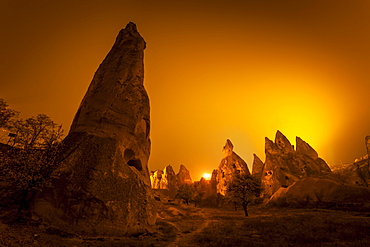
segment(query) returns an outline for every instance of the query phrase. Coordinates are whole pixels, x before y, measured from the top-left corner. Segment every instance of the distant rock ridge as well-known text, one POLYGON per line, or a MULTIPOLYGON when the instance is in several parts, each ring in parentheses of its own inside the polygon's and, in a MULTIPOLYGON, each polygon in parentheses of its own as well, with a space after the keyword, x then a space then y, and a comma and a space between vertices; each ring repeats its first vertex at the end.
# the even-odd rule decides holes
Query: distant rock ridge
POLYGON ((170 198, 174 198, 176 194, 178 187, 182 184, 192 184, 192 181, 189 170, 183 165, 180 165, 179 171, 176 175, 172 167, 173 166, 169 165, 164 168, 164 170, 158 170, 152 171, 150 176, 151 184, 152 189, 159 190, 164 190, 168 192, 164 193, 170 197, 170 198))
POLYGON ((324 160, 320 158, 315 150, 307 143, 297 136, 296 141, 296 150, 294 150, 294 146, 290 144, 289 140, 279 131, 276 132, 275 143, 266 137, 265 140, 265 151, 266 157, 262 172, 262 183, 265 197, 269 197, 275 193, 280 187, 287 187, 295 182, 307 177, 314 177, 318 178, 327 177, 331 172, 330 168, 324 160))
POLYGON ((155 222, 157 213, 150 185, 148 166, 147 167, 151 144, 149 137, 150 129, 150 114, 149 99, 143 84, 144 74, 143 60, 146 43, 137 30, 136 25, 130 21, 126 27, 120 31, 112 48, 97 70, 76 114, 69 132, 64 142, 67 148, 57 171, 57 177, 53 182, 53 188, 46 188, 36 194, 32 201, 31 207, 33 216, 48 222, 51 226, 76 233, 95 235, 127 235, 144 233, 148 231, 155 222))

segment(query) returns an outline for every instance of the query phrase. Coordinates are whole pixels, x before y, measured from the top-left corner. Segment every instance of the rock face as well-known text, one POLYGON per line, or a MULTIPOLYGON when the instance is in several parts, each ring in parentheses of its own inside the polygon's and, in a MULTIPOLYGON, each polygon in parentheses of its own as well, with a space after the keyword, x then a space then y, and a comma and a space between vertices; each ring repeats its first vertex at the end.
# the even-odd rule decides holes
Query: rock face
POLYGON ((176 195, 178 189, 181 184, 192 184, 192 180, 190 174, 190 173, 184 165, 180 165, 179 173, 175 174, 172 166, 168 165, 163 171, 161 170, 152 171, 150 177, 152 189, 158 190, 157 193, 162 194, 166 196, 170 199, 174 199, 176 195))
MULTIPOLYGON (((217 171, 216 179, 217 183, 217 193, 224 195, 226 194, 226 188, 228 183, 232 181, 234 173, 242 173, 250 175, 250 173, 246 162, 233 151, 233 145, 230 140, 227 140, 225 145, 223 148, 223 152, 224 158, 222 159, 217 171)), ((212 176, 213 179, 213 173, 212 176)))
POLYGON ((294 146, 290 144, 289 140, 278 130, 276 134, 275 142, 274 142, 265 137, 265 148, 266 158, 262 174, 262 184, 264 191, 264 196, 269 197, 275 193, 280 187, 287 187, 293 183, 307 177, 316 177, 318 178, 325 177, 332 172, 325 161, 318 157, 317 152, 307 143, 298 137, 296 139, 296 150, 294 150, 294 146))
POLYGON ((344 164, 340 167, 336 166, 331 168, 333 172, 332 175, 328 178, 330 178, 340 183, 345 184, 361 186, 368 187, 370 184, 370 174, 368 170, 369 162, 368 155, 366 155, 356 160, 353 162, 348 164, 344 164))
POLYGON ((144 71, 143 60, 145 42, 137 30, 135 24, 130 22, 126 27, 120 31, 112 48, 96 72, 85 96, 82 101, 74 119, 69 134, 64 140, 67 148, 57 172, 58 176, 53 182, 54 188, 44 190, 36 195, 32 203, 32 209, 33 215, 46 221, 53 226, 70 231, 101 235, 122 235, 142 233, 148 230, 156 221, 156 213, 154 201, 150 187, 149 173, 147 164, 150 152, 150 116, 149 99, 143 84, 144 71))
POLYGON ((363 204, 370 203, 370 190, 367 188, 357 186, 343 185, 328 179, 309 178, 305 178, 298 181, 286 188, 280 188, 270 199, 266 204, 267 205, 279 206, 286 205, 295 206, 300 205, 305 206, 308 204, 325 203, 348 204, 356 203, 363 204))
POLYGON ((176 194, 178 186, 178 179, 171 165, 168 165, 168 166, 164 168, 162 178, 160 182, 160 189, 164 189, 168 190, 168 194, 170 198, 174 198, 176 194))
POLYGON ((163 171, 161 170, 155 170, 157 171, 152 171, 151 174, 150 178, 151 182, 151 187, 154 189, 161 189, 161 182, 163 174, 163 171))
POLYGON ((261 180, 262 176, 263 168, 264 168, 264 164, 259 157, 255 154, 253 154, 254 158, 252 168, 252 176, 258 180, 261 180))
POLYGON ((190 173, 184 165, 180 165, 179 173, 175 176, 177 176, 177 180, 179 185, 184 184, 192 184, 192 180, 190 174, 190 173))

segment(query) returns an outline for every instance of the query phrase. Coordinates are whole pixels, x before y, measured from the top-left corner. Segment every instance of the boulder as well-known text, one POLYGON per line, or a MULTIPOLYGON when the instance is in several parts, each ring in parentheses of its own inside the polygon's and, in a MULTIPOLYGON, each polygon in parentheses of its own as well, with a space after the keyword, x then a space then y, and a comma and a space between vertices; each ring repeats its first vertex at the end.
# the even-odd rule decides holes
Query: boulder
POLYGON ((370 183, 370 174, 368 170, 369 164, 370 159, 369 161, 368 155, 366 155, 362 157, 357 159, 353 162, 348 164, 344 164, 340 166, 333 166, 332 169, 332 173, 330 177, 328 177, 340 183, 346 184, 353 185, 368 187, 370 183))
POLYGON ((306 206, 309 204, 318 205, 322 204, 331 205, 333 204, 338 205, 345 205, 358 204, 365 205, 370 203, 370 190, 367 188, 357 186, 343 185, 329 179, 309 178, 305 178, 298 181, 286 188, 281 188, 267 201, 266 206, 277 206, 306 206))
POLYGON ((33 217, 43 220, 52 226, 79 234, 102 235, 129 235, 147 232, 156 221, 156 211, 154 199, 150 187, 149 171, 147 167, 151 144, 149 139, 150 125, 150 116, 149 99, 143 84, 144 75, 143 56, 146 43, 137 30, 135 24, 130 22, 126 27, 120 31, 112 48, 96 72, 75 116, 70 131, 64 141, 66 148, 53 179, 51 188, 46 188, 35 195, 32 200, 31 209, 33 217))

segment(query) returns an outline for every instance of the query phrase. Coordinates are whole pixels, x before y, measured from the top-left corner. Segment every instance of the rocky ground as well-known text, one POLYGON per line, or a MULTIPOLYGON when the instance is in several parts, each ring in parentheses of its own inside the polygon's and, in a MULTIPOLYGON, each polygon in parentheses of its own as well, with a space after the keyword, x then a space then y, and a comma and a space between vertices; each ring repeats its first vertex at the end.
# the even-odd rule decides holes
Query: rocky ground
POLYGON ((19 222, 15 224, 0 224, 0 246, 90 246, 229 246, 370 246, 370 212, 361 212, 321 209, 271 209, 254 206, 250 207, 250 217, 244 217, 240 207, 236 212, 232 207, 223 209, 207 208, 200 208, 188 205, 173 203, 165 203, 160 206, 157 224, 151 233, 138 236, 123 238, 112 238, 102 237, 90 238, 75 235, 72 233, 64 232, 35 223, 19 222))

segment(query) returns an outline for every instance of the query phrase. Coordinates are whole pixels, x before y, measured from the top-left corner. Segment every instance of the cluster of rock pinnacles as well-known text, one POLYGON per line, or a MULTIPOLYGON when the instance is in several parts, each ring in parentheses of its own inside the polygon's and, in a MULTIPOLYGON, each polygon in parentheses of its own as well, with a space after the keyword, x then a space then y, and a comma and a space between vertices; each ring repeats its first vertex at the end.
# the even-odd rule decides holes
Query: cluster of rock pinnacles
MULTIPOLYGON (((31 202, 31 212, 33 217, 41 219, 55 227, 78 233, 105 235, 126 235, 144 233, 156 222, 156 209, 152 189, 167 191, 167 196, 174 198, 179 184, 193 184, 188 170, 183 165, 176 175, 171 165, 162 170, 153 171, 149 177, 148 163, 151 142, 149 138, 150 126, 150 114, 149 99, 143 84, 144 74, 143 57, 146 43, 137 30, 135 24, 130 22, 126 27, 120 31, 112 48, 97 70, 76 114, 69 132, 64 141, 65 149, 61 157, 51 186, 35 193, 31 202)), ((265 147, 266 158, 264 163, 255 155, 251 174, 246 162, 233 151, 233 144, 228 139, 223 149, 224 156, 218 168, 213 171, 211 180, 207 184, 203 178, 197 186, 208 186, 207 193, 225 195, 227 184, 232 180, 234 172, 250 174, 261 181, 263 188, 263 196, 269 198, 277 192, 307 178, 323 179, 331 175, 330 168, 311 146, 297 137, 295 149, 284 135, 278 131, 274 142, 266 138, 265 147)), ((360 180, 359 176, 353 176, 354 180, 360 180)))
MULTIPOLYGON (((255 154, 252 167, 252 172, 249 171, 247 163, 238 155, 233 150, 233 145, 229 139, 223 148, 223 157, 217 169, 213 171, 210 181, 206 181, 202 178, 199 182, 193 182, 195 188, 201 188, 203 196, 205 200, 213 195, 226 195, 227 186, 232 180, 235 174, 246 174, 251 175, 261 183, 262 190, 261 199, 264 199, 266 204, 280 202, 295 203, 305 202, 308 200, 315 203, 319 202, 338 203, 361 203, 370 202, 370 191, 365 187, 369 184, 368 159, 364 158, 346 167, 347 171, 345 185, 337 183, 332 179, 335 177, 332 171, 328 165, 311 146, 300 138, 296 136, 296 146, 292 145, 286 137, 279 131, 277 131, 274 142, 265 137, 265 163, 255 154)), ((170 187, 172 191, 177 189, 179 183, 174 174, 172 166, 168 166, 163 170, 157 170, 151 172, 152 188, 156 190, 167 191, 170 187), (169 169, 173 173, 168 173, 169 169)), ((166 195, 172 195, 176 194, 167 192, 166 195)))

